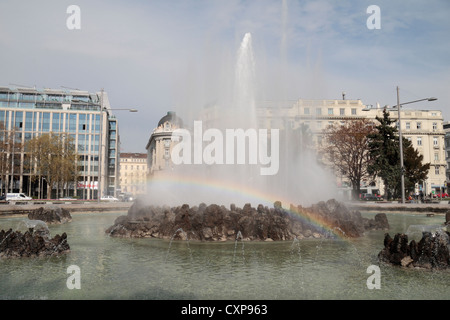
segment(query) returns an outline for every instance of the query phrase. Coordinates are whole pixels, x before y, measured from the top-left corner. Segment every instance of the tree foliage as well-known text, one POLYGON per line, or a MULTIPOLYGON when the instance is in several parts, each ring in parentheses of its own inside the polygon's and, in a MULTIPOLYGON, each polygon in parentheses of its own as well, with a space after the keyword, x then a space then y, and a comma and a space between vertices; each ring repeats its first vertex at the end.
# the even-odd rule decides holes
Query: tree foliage
MULTIPOLYGON (((381 177, 385 186, 385 194, 388 199, 401 196, 401 179, 400 156, 400 151, 398 131, 394 120, 390 119, 388 110, 384 109, 382 118, 376 116, 376 120, 380 123, 376 127, 376 132, 368 136, 371 161, 372 161, 368 168, 368 173, 381 177)), ((403 138, 402 141, 403 145, 404 163, 405 191, 413 191, 415 184, 421 182, 427 177, 430 164, 423 164, 423 158, 407 139, 403 138)))

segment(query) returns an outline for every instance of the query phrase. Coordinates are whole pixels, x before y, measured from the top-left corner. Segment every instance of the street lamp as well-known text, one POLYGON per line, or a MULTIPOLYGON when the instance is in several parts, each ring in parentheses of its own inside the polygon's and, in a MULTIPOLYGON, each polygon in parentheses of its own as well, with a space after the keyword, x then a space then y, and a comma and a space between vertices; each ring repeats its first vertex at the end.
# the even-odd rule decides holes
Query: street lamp
POLYGON ((401 125, 400 106, 402 105, 409 104, 417 102, 426 101, 434 101, 438 99, 434 97, 416 100, 408 102, 402 103, 400 103, 399 98, 399 89, 398 85, 396 89, 397 93, 397 102, 398 118, 399 136, 400 158, 401 180, 401 190, 402 202, 404 205, 405 201, 405 189, 404 170, 405 172, 404 166, 403 151, 402 136, 401 125))
POLYGON ((122 108, 106 109, 103 105, 103 90, 102 88, 101 103, 101 108, 100 131, 99 152, 99 160, 98 158, 99 163, 98 172, 97 201, 99 203, 101 199, 103 191, 103 189, 101 185, 102 175, 102 167, 101 165, 103 160, 102 159, 103 149, 102 151, 103 143, 102 139, 103 131, 103 115, 104 111, 108 111, 123 110, 131 112, 138 112, 138 110, 133 108, 122 108))

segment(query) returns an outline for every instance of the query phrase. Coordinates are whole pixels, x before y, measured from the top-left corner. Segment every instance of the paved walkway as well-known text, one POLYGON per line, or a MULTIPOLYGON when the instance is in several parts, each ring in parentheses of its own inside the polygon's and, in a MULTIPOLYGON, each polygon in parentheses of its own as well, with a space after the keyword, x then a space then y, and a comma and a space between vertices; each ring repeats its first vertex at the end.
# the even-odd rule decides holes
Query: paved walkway
POLYGON ((133 203, 133 202, 87 202, 79 201, 81 202, 66 202, 58 201, 53 203, 45 201, 41 202, 37 202, 33 201, 33 202, 17 204, 0 204, 0 216, 8 215, 23 214, 28 214, 32 210, 42 207, 47 208, 56 206, 67 209, 71 212, 94 212, 117 211, 127 211, 133 203))
POLYGON ((352 202, 347 202, 346 205, 350 208, 355 210, 366 211, 380 211, 401 212, 408 211, 417 212, 421 212, 425 214, 434 213, 440 213, 444 214, 450 210, 450 204, 446 201, 439 203, 409 203, 401 204, 403 203, 383 202, 365 202, 356 201, 352 202))
MULTIPOLYGON (((73 202, 65 202, 59 201, 54 203, 45 201, 41 202, 38 202, 18 204, 0 204, 0 216, 19 214, 27 214, 32 210, 42 207, 49 207, 56 206, 67 209, 71 212, 95 212, 118 211, 128 211, 128 210, 134 202, 101 202, 99 203, 94 201, 86 202, 81 201, 73 202)), ((349 201, 344 203, 353 210, 368 211, 401 212, 414 212, 428 214, 432 213, 437 214, 444 214, 450 211, 450 205, 446 201, 443 203, 410 203, 374 202, 349 201)))

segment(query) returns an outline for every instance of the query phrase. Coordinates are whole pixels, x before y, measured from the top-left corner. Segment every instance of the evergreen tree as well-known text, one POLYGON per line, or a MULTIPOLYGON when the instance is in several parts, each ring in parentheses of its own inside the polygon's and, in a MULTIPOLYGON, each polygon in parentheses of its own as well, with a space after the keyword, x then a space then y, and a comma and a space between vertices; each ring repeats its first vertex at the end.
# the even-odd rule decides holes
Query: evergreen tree
MULTIPOLYGON (((427 177, 430 167, 430 163, 423 164, 423 155, 420 155, 418 151, 413 147, 411 141, 403 138, 404 163, 405 171, 405 190, 406 194, 414 191, 415 185, 417 183, 423 182, 427 177)), ((398 189, 400 189, 402 185, 398 185, 398 189)))
MULTIPOLYGON (((390 119, 388 110, 384 109, 382 118, 376 117, 379 124, 376 128, 376 132, 368 136, 369 140, 369 152, 371 159, 371 163, 368 168, 368 173, 381 177, 385 186, 385 197, 388 199, 396 197, 401 197, 401 179, 400 156, 399 139, 397 127, 394 125, 395 121, 390 119)), ((413 191, 415 184, 420 182, 426 179, 430 164, 422 164, 423 158, 407 139, 403 138, 404 165, 405 191, 413 191)))

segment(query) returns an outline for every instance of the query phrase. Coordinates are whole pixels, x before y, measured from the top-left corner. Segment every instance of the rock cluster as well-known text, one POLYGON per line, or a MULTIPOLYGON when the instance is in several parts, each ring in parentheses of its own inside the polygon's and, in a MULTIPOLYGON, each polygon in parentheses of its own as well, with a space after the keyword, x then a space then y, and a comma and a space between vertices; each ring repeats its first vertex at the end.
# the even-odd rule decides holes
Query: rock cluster
MULTIPOLYGON (((348 237, 359 237, 371 226, 379 226, 379 221, 370 223, 364 220, 359 212, 348 210, 346 206, 333 199, 326 202, 321 202, 309 208, 295 207, 292 204, 289 211, 282 208, 281 202, 275 202, 273 208, 261 205, 253 207, 249 204, 244 205, 241 209, 232 204, 229 209, 215 204, 207 205, 203 203, 198 206, 191 207, 186 204, 176 207, 157 207, 145 205, 138 201, 130 208, 127 215, 118 217, 112 226, 105 231, 109 235, 117 237, 145 237, 183 239, 206 241, 220 241, 235 240, 238 235, 245 240, 273 241, 309 238, 336 237, 335 233, 348 237)), ((388 224, 383 226, 389 228, 388 224)), ((380 221, 385 221, 381 217, 380 221)))
POLYGON ((2 230, 0 232, 0 258, 29 257, 50 256, 64 254, 70 251, 70 247, 67 241, 67 237, 66 233, 50 238, 49 233, 42 230, 35 230, 32 228, 28 228, 30 229, 23 233, 20 231, 14 231, 10 229, 6 231, 2 230))
POLYGON ((48 224, 60 224, 72 221, 72 217, 70 213, 67 209, 61 208, 48 208, 40 207, 40 208, 33 210, 27 215, 30 220, 40 220, 45 222, 48 224))
POLYGON ((411 240, 408 244, 408 236, 405 234, 398 233, 392 238, 387 232, 385 235, 383 250, 378 254, 379 260, 404 267, 414 267, 430 269, 444 269, 450 267, 450 233, 444 230, 441 230, 435 233, 427 232, 423 232, 421 240, 418 242, 411 240))

